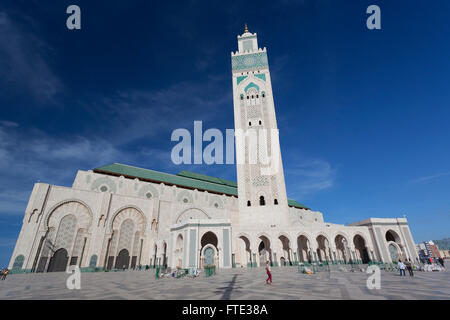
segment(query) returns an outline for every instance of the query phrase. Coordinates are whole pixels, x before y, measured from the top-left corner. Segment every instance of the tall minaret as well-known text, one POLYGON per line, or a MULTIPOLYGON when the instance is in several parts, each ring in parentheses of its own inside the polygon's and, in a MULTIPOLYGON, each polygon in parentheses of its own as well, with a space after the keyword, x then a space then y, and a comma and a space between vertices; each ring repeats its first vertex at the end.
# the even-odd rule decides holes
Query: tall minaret
POLYGON ((266 48, 262 49, 258 48, 257 33, 249 33, 246 24, 244 34, 237 36, 238 42, 238 52, 231 53, 233 80, 234 114, 236 134, 236 149, 239 208, 240 212, 239 219, 241 227, 258 228, 269 228, 288 224, 288 207, 284 175, 282 163, 273 96, 266 48))

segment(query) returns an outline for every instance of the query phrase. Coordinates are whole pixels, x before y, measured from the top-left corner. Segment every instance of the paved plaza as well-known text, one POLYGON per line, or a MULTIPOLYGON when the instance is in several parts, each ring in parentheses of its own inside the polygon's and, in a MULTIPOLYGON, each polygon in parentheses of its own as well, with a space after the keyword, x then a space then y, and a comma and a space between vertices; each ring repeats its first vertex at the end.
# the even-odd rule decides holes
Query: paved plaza
POLYGON ((70 276, 65 273, 51 273, 10 275, 6 281, 0 281, 0 300, 21 299, 179 299, 209 300, 214 299, 246 300, 257 299, 280 299, 299 300, 324 299, 450 299, 450 272, 416 272, 414 277, 401 277, 396 273, 381 271, 381 290, 369 290, 366 286, 366 281, 369 275, 361 272, 325 272, 309 275, 298 273, 295 267, 285 267, 273 269, 274 286, 264 286, 266 275, 263 268, 245 269, 219 269, 216 275, 206 278, 203 273, 199 278, 173 278, 155 279, 155 270, 140 271, 81 273, 81 290, 69 290, 66 286, 66 279, 70 276))

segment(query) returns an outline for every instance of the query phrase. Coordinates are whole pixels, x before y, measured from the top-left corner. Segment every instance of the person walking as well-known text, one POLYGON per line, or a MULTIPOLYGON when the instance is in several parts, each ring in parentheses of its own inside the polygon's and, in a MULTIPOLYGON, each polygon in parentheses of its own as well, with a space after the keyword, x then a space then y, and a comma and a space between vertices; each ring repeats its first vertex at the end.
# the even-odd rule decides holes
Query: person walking
POLYGON ((400 276, 406 276, 406 272, 405 271, 406 267, 404 263, 401 261, 403 260, 399 260, 398 265, 398 267, 400 271, 400 276))
POLYGON ((2 273, 1 280, 6 280, 6 278, 9 272, 8 268, 6 268, 2 270, 2 273))
POLYGON ((414 276, 413 271, 412 264, 409 258, 406 262, 405 260, 405 264, 407 271, 408 269, 409 274, 411 277, 414 276))
POLYGON ((270 262, 268 260, 266 263, 266 270, 268 277, 266 281, 265 280, 265 285, 267 285, 268 281, 270 281, 270 285, 272 285, 272 278, 270 266, 270 262))

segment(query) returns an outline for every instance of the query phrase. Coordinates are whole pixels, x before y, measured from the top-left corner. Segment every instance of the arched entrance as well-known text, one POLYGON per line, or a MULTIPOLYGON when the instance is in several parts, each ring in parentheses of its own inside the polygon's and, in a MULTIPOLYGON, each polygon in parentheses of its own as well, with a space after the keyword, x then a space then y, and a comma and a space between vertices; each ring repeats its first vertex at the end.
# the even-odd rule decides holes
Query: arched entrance
POLYGON ((129 263, 130 259, 129 252, 127 249, 122 249, 116 258, 116 262, 115 267, 117 269, 128 269, 129 267, 129 263))
POLYGON ((283 260, 282 262, 280 258, 280 264, 281 266, 292 265, 291 250, 290 246, 290 242, 288 238, 286 236, 282 235, 278 238, 281 242, 283 253, 283 260))
POLYGON ((337 260, 344 263, 348 263, 349 262, 348 251, 347 247, 346 247, 348 243, 347 239, 342 235, 337 235, 335 238, 335 243, 337 254, 337 260))
POLYGON ((212 244, 213 246, 217 248, 218 241, 217 237, 213 232, 209 231, 202 236, 201 243, 202 248, 208 244, 212 244))
POLYGON ((386 241, 388 242, 392 241, 393 242, 400 243, 400 238, 396 232, 392 230, 388 230, 385 235, 386 241))
POLYGON ((299 261, 302 262, 307 262, 311 263, 312 261, 310 251, 310 246, 308 238, 304 235, 300 235, 297 239, 298 251, 299 261))
MULTIPOLYGON (((92 220, 92 215, 90 209, 83 203, 79 201, 63 201, 53 207, 47 216, 42 216, 42 227, 47 228, 47 233, 42 243, 40 255, 37 256, 32 268, 37 272, 44 272, 46 269, 48 272, 65 271, 68 265, 80 264, 82 261, 82 255, 84 246, 89 239, 89 234, 86 232, 90 227, 92 220), (59 251, 55 249, 66 249, 59 251)), ((40 213, 37 218, 41 217, 40 213)))
POLYGON ((240 236, 237 241, 238 243, 238 250, 239 250, 238 254, 238 258, 236 262, 242 266, 252 267, 252 262, 253 264, 250 246, 250 242, 248 238, 244 236, 240 236))
POLYGON ((213 232, 209 231, 202 236, 201 241, 201 263, 202 267, 215 265, 217 269, 219 267, 218 252, 218 238, 213 232))
POLYGON ((112 266, 114 261, 114 268, 119 269, 126 269, 130 268, 130 259, 131 261, 131 267, 134 268, 137 260, 137 256, 132 259, 130 257, 131 253, 138 251, 139 238, 139 234, 136 230, 136 226, 141 224, 135 220, 132 214, 139 214, 134 211, 130 211, 127 213, 118 213, 113 222, 113 233, 111 243, 111 262, 108 264, 112 266), (134 238, 134 245, 133 246, 133 240, 134 238))
POLYGON ((286 266, 286 261, 284 257, 281 257, 280 260, 280 265, 282 266, 286 266))
POLYGON ((363 237, 359 235, 355 235, 353 239, 354 244, 358 260, 362 261, 363 265, 369 262, 370 260, 368 252, 365 241, 363 237))
POLYGON ((318 247, 317 249, 317 253, 319 261, 323 262, 328 261, 331 259, 331 252, 330 252, 328 239, 323 235, 319 235, 316 239, 318 247))
POLYGON ((388 247, 391 258, 393 262, 397 262, 399 259, 399 253, 397 248, 394 244, 390 243, 388 247))
POLYGON ((68 258, 68 253, 66 249, 62 248, 59 248, 54 254, 51 258, 49 264, 47 272, 65 272, 67 268, 68 258))
POLYGON ((204 266, 211 266, 215 264, 215 252, 213 248, 211 247, 207 247, 204 251, 204 266))
POLYGON ((97 255, 93 254, 95 255, 92 255, 89 263, 89 267, 92 268, 96 267, 97 265, 97 259, 98 259, 97 255))
POLYGON ((406 261, 407 256, 405 250, 404 252, 404 247, 401 243, 400 237, 399 236, 396 232, 392 230, 388 230, 385 235, 385 238, 387 242, 388 248, 392 261, 395 262, 401 259, 406 261))
POLYGON ((265 236, 260 236, 259 238, 261 241, 258 247, 259 256, 260 266, 265 266, 267 261, 269 261, 272 266, 272 257, 269 239, 265 236))

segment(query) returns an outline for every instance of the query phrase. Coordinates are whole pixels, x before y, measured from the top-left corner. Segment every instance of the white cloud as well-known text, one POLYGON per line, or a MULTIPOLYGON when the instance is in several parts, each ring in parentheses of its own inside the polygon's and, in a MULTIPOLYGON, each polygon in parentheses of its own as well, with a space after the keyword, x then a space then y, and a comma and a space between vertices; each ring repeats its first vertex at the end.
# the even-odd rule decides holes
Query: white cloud
POLYGON ((0 125, 4 126, 5 127, 17 127, 18 125, 17 123, 10 121, 0 121, 0 125))
POLYGON ((307 158, 296 156, 292 157, 286 157, 287 161, 284 161, 285 180, 286 180, 288 194, 292 198, 302 201, 306 197, 323 190, 328 189, 334 186, 336 171, 327 161, 321 159, 307 158))
POLYGON ((101 118, 109 137, 112 137, 117 144, 125 144, 143 137, 165 137, 168 145, 170 144, 170 136, 173 129, 180 128, 192 128, 194 120, 206 121, 222 117, 225 106, 230 106, 229 112, 231 112, 232 97, 231 93, 223 89, 223 78, 207 78, 203 81, 190 83, 183 82, 173 84, 166 88, 152 91, 133 90, 125 91, 120 91, 109 97, 97 97, 95 105, 89 102, 84 103, 84 108, 91 114, 101 118))
POLYGON ((450 175, 450 172, 442 172, 437 174, 426 176, 421 177, 408 181, 411 183, 419 183, 428 181, 437 179, 438 178, 450 175))
MULTIPOLYGON (((0 63, 2 66, 0 69, 0 90, 9 95, 14 94, 29 94, 41 102, 53 102, 55 95, 62 89, 62 84, 59 78, 52 70, 47 62, 49 53, 51 49, 48 45, 37 37, 31 32, 22 30, 16 22, 5 12, 0 12, 0 63)), ((27 17, 27 21, 30 21, 31 17, 27 17)))
POLYGON ((109 97, 91 97, 90 102, 85 98, 83 108, 97 119, 97 123, 78 135, 51 135, 32 126, 24 127, 9 121, 0 121, 0 180, 7 182, 0 186, 0 214, 11 213, 22 214, 34 182, 39 181, 52 184, 70 186, 78 169, 91 169, 108 163, 119 162, 140 166, 144 162, 148 167, 163 170, 177 171, 179 167, 174 166, 170 160, 170 150, 173 144, 170 139, 171 131, 179 127, 192 128, 194 120, 210 120, 221 116, 224 105, 232 105, 231 93, 221 89, 221 78, 207 79, 201 83, 176 83, 164 89, 149 91, 132 90, 119 92, 109 97), (133 151, 123 146, 138 141, 133 151), (17 196, 14 200, 12 194, 17 196))
POLYGON ((126 160, 126 156, 122 155, 117 148, 107 141, 100 139, 89 139, 81 136, 67 137, 50 136, 36 129, 19 127, 15 128, 0 126, 0 180, 4 182, 0 186, 0 214, 22 214, 25 208, 34 183, 40 181, 53 184, 70 185, 78 168, 92 168, 103 164, 115 162, 120 157, 126 160))

